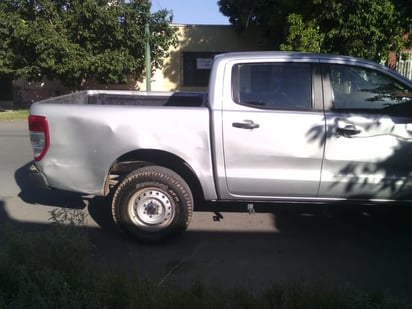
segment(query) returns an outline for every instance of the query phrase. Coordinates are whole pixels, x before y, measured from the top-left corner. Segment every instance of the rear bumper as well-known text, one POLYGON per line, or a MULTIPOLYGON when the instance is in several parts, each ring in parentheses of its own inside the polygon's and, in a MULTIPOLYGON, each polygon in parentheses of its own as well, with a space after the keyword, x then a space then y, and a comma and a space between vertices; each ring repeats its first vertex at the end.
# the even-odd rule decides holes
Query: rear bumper
POLYGON ((31 177, 32 182, 36 187, 44 189, 50 189, 46 176, 40 171, 34 163, 29 167, 29 174, 31 177))

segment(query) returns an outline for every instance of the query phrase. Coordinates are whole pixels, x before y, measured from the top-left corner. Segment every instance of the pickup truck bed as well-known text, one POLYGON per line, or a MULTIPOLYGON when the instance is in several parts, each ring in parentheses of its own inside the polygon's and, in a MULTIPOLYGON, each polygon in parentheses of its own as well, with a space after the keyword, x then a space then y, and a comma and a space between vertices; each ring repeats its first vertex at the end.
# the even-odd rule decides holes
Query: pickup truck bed
POLYGON ((42 103, 65 104, 84 104, 107 105, 126 105, 149 106, 178 106, 197 107, 206 106, 207 95, 206 93, 184 92, 160 92, 152 93, 137 91, 125 91, 103 90, 87 90, 48 99, 42 101, 42 103))

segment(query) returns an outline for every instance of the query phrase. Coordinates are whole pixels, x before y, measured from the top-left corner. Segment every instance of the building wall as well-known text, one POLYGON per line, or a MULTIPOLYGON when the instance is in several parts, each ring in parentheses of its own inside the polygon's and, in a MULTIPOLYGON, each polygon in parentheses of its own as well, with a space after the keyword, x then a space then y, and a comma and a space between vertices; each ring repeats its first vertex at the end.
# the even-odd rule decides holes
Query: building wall
MULTIPOLYGON (((179 43, 177 47, 169 49, 169 57, 165 60, 163 68, 155 71, 152 77, 151 84, 152 90, 169 91, 178 91, 207 90, 206 86, 185 86, 183 80, 184 61, 184 53, 202 54, 202 52, 207 53, 218 53, 234 51, 240 51, 263 50, 263 40, 256 29, 251 29, 246 32, 238 33, 229 25, 173 25, 178 29, 177 32, 179 43)), ((140 89, 145 90, 145 80, 138 84, 140 89)))
POLYGON ((19 78, 21 79, 13 80, 13 100, 15 105, 20 105, 29 104, 52 96, 56 96, 68 92, 68 90, 58 81, 52 81, 45 79, 41 81, 35 82, 30 82, 24 79, 19 78))

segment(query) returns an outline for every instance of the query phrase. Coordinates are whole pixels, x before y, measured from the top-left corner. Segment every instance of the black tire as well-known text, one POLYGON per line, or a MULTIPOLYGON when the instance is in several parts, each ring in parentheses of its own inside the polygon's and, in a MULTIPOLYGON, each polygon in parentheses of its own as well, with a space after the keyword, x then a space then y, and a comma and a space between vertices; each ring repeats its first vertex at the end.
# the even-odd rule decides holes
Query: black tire
POLYGON ((125 231, 132 236, 144 241, 158 241, 163 240, 174 234, 187 228, 191 220, 193 205, 193 199, 191 191, 189 187, 183 179, 176 173, 169 169, 158 166, 149 166, 137 170, 129 174, 119 185, 114 194, 112 205, 112 212, 114 221, 125 231))

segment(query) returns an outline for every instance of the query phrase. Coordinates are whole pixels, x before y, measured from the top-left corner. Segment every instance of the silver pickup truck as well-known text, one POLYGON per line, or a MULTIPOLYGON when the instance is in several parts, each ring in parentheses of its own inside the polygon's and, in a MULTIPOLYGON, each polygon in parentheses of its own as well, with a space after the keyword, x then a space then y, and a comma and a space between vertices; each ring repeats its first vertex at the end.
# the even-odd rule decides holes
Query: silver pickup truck
POLYGON ((123 91, 85 91, 41 101, 31 106, 29 120, 30 137, 34 153, 36 170, 49 187, 111 197, 113 217, 117 224, 132 235, 145 240, 159 240, 187 227, 196 204, 202 201, 260 201, 325 202, 354 200, 358 201, 377 202, 412 199, 412 83, 395 72, 376 63, 351 57, 317 54, 270 52, 225 53, 216 57, 212 68, 208 93, 154 93, 123 91))

